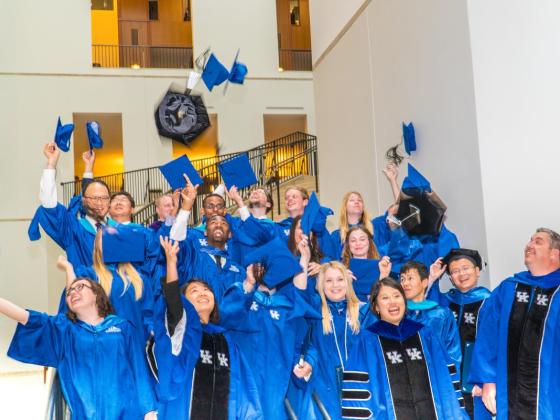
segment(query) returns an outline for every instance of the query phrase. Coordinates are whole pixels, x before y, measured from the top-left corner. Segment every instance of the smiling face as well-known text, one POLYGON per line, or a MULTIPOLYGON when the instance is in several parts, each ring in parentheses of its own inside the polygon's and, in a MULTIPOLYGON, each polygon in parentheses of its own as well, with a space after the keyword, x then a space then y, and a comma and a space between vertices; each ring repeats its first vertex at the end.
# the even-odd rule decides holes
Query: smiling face
POLYGON ((346 299, 347 287, 347 283, 345 278, 342 272, 338 269, 330 267, 325 271, 324 276, 324 282, 323 286, 325 295, 331 302, 337 302, 342 301, 346 299))
POLYGON ((416 302, 424 301, 425 291, 428 285, 428 278, 422 279, 417 269, 410 269, 400 274, 400 282, 403 289, 405 293, 407 299, 416 302))
POLYGON ((259 188, 252 191, 249 196, 249 208, 270 208, 271 204, 268 200, 267 194, 264 190, 259 188))
POLYGON ((173 210, 173 200, 171 196, 166 195, 159 198, 156 203, 156 211, 159 220, 165 220, 169 216, 170 216, 173 210))
POLYGON ((207 323, 215 306, 215 300, 214 295, 207 285, 193 280, 185 289, 185 296, 189 302, 193 305, 203 323, 207 323))
POLYGON ((398 325, 405 315, 406 307, 405 300, 400 291, 397 289, 383 285, 380 289, 376 299, 374 308, 379 315, 380 319, 395 325, 398 325))
POLYGON ((228 240, 230 235, 230 231, 229 224, 225 218, 221 216, 215 215, 207 220, 206 229, 206 235, 208 240, 208 244, 215 247, 219 248, 223 248, 228 240))
POLYGON ((352 258, 356 258, 363 259, 367 258, 369 250, 369 240, 368 235, 363 231, 358 229, 351 232, 348 237, 348 245, 352 258))
POLYGON ((209 195, 204 199, 202 212, 204 216, 208 219, 214 215, 225 216, 226 212, 225 201, 221 196, 215 195, 209 195))
POLYGON ((102 184, 94 181, 89 184, 84 192, 82 202, 87 214, 91 217, 97 220, 102 220, 107 214, 109 210, 110 193, 106 187, 102 184))
POLYGON ((551 247, 551 239, 549 234, 545 232, 536 232, 531 238, 525 248, 524 255, 524 261, 529 271, 535 275, 542 275, 558 269, 560 254, 559 256, 560 251, 551 247))
POLYGON ((480 274, 480 270, 469 258, 459 258, 451 261, 449 264, 449 272, 452 281, 456 288, 463 293, 469 291, 477 285, 480 274))
POLYGON ((291 217, 295 217, 303 214, 305 206, 307 205, 308 199, 304 198, 303 193, 296 189, 288 189, 285 193, 285 203, 287 211, 291 217))
POLYGON ((78 280, 72 283, 71 287, 67 290, 66 301, 69 308, 72 312, 77 313, 83 312, 83 310, 96 306, 96 296, 92 290, 89 280, 78 280))
POLYGON ((134 208, 129 198, 125 195, 119 194, 115 194, 111 199, 109 209, 109 213, 112 218, 118 220, 128 219, 130 221, 134 212, 134 208))
POLYGON ((361 196, 355 193, 351 193, 348 197, 346 204, 346 210, 348 215, 353 215, 361 217, 364 211, 364 207, 363 202, 361 196))

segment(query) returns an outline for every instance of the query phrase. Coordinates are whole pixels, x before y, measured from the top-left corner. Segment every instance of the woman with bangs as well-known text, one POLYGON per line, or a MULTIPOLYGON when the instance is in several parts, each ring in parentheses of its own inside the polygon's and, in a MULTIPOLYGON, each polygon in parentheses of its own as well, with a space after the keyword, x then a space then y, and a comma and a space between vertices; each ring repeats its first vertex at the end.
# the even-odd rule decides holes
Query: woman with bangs
MULTIPOLYGON (((313 306, 321 311, 322 319, 312 321, 311 327, 309 348, 294 369, 294 373, 298 378, 303 379, 310 376, 309 382, 304 385, 304 392, 303 402, 300 406, 300 419, 311 418, 341 418, 340 398, 342 375, 351 352, 360 335, 360 308, 361 304, 352 287, 352 279, 346 268, 340 262, 332 261, 321 265, 316 287, 317 293, 313 298, 313 306)), ((299 384, 304 384, 300 379, 299 384)))
MULTIPOLYGON (((105 263, 103 255, 102 235, 103 229, 98 229, 95 240, 93 254, 93 265, 89 267, 83 266, 74 267, 67 261, 60 262, 70 276, 79 276, 88 277, 99 283, 109 298, 117 315, 132 322, 136 328, 142 342, 146 341, 152 328, 152 317, 153 297, 152 290, 131 262, 124 261, 116 263, 105 263)), ((66 311, 66 301, 61 301, 59 313, 66 311)), ((131 229, 122 227, 118 229, 131 229)))

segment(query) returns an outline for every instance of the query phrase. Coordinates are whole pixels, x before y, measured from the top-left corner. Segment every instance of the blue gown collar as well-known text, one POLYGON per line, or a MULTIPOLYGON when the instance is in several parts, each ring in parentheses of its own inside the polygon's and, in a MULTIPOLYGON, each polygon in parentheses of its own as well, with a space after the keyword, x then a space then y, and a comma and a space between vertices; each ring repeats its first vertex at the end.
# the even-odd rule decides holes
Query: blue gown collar
POLYGON ((212 335, 215 334, 223 333, 227 330, 226 329, 218 325, 211 323, 207 323, 209 324, 201 324, 202 328, 203 331, 207 333, 212 335))
POLYGON ((209 246, 203 246, 200 248, 200 252, 202 252, 215 256, 219 256, 227 259, 228 258, 228 254, 227 249, 221 250, 217 248, 207 245, 209 246))
POLYGON ((419 331, 423 326, 422 324, 405 317, 398 326, 395 325, 382 320, 376 322, 367 328, 369 330, 383 337, 396 340, 403 341, 419 331))
POLYGON ((448 291, 446 295, 451 301, 459 305, 467 304, 480 301, 485 299, 489 297, 491 293, 486 287, 478 286, 471 289, 466 292, 462 292, 455 288, 448 291))
POLYGON ((281 293, 277 293, 270 295, 262 291, 257 290, 254 294, 254 300, 259 304, 265 307, 283 307, 290 308, 294 306, 290 298, 285 295, 281 293))
POLYGON ((346 310, 347 304, 347 303, 346 299, 342 301, 337 302, 333 302, 327 299, 327 304, 332 313, 339 313, 345 310, 346 310))
POLYGON ((407 303, 407 308, 410 310, 426 310, 431 309, 439 305, 437 304, 439 303, 429 300, 425 300, 420 302, 416 302, 408 300, 407 303))
POLYGON ((94 333, 99 333, 106 330, 111 327, 120 324, 125 321, 121 318, 114 315, 107 315, 103 321, 95 326, 82 321, 78 319, 75 323, 84 329, 94 333))
POLYGON ((528 271, 521 272, 514 275, 513 280, 522 283, 526 284, 530 286, 537 286, 547 288, 555 287, 560 285, 560 269, 546 275, 540 276, 534 276, 528 271))

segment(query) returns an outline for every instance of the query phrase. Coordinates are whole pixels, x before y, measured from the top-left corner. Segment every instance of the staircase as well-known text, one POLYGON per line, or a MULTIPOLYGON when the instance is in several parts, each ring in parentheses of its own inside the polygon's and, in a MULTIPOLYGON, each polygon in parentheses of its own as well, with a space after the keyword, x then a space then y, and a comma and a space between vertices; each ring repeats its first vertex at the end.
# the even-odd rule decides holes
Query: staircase
MULTIPOLYGON (((243 152, 231 153, 203 159, 193 160, 192 164, 196 168, 204 182, 198 189, 198 196, 192 212, 191 224, 198 222, 204 196, 213 191, 222 181, 216 164, 247 152, 252 167, 258 179, 258 185, 268 188, 273 195, 274 205, 271 216, 275 221, 284 217, 282 204, 285 190, 291 185, 299 185, 318 193, 317 141, 315 136, 301 132, 295 132, 288 135, 243 152)), ((136 202, 136 211, 134 221, 141 224, 149 224, 155 219, 155 199, 164 193, 171 192, 171 188, 157 167, 149 168, 97 177, 108 184, 111 191, 125 190, 131 194, 136 202)), ((62 183, 64 201, 67 205, 72 197, 81 192, 81 180, 62 183)), ((242 197, 247 197, 253 186, 240 190, 242 197)), ((231 211, 235 211, 234 205, 226 196, 226 204, 231 211)))

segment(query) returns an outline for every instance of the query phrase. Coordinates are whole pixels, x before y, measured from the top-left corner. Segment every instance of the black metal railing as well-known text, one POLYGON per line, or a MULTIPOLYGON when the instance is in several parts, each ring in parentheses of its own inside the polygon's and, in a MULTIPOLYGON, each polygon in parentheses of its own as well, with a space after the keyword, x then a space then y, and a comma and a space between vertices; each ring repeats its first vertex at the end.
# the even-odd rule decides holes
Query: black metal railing
MULTIPOLYGON (((212 157, 195 160, 191 161, 203 180, 203 184, 199 186, 197 200, 193 209, 192 216, 194 221, 199 220, 203 197, 214 190, 222 181, 217 164, 237 156, 241 153, 247 153, 252 167, 260 184, 271 189, 275 186, 279 198, 279 188, 280 184, 300 175, 317 175, 317 144, 315 136, 301 132, 295 132, 244 152, 230 153, 212 157)), ((153 167, 103 176, 95 178, 105 181, 112 192, 125 190, 131 194, 134 199, 139 210, 135 215, 134 220, 138 223, 148 224, 153 220, 155 213, 155 199, 162 194, 171 192, 170 186, 157 166, 153 167)), ((68 204, 72 197, 81 192, 82 179, 74 181, 61 183, 63 190, 64 203, 68 204)), ((240 193, 247 194, 247 188, 240 193)), ((278 212, 280 212, 280 205, 278 200, 278 212)), ((233 204, 227 200, 228 207, 233 204)))
POLYGON ((139 46, 131 45, 92 45, 92 62, 94 67, 109 67, 114 68, 118 67, 159 68, 176 68, 180 69, 193 68, 193 51, 191 47, 148 46, 144 45, 139 46))
POLYGON ((312 57, 311 50, 280 49, 279 52, 279 64, 282 69, 286 71, 312 71, 312 57))

